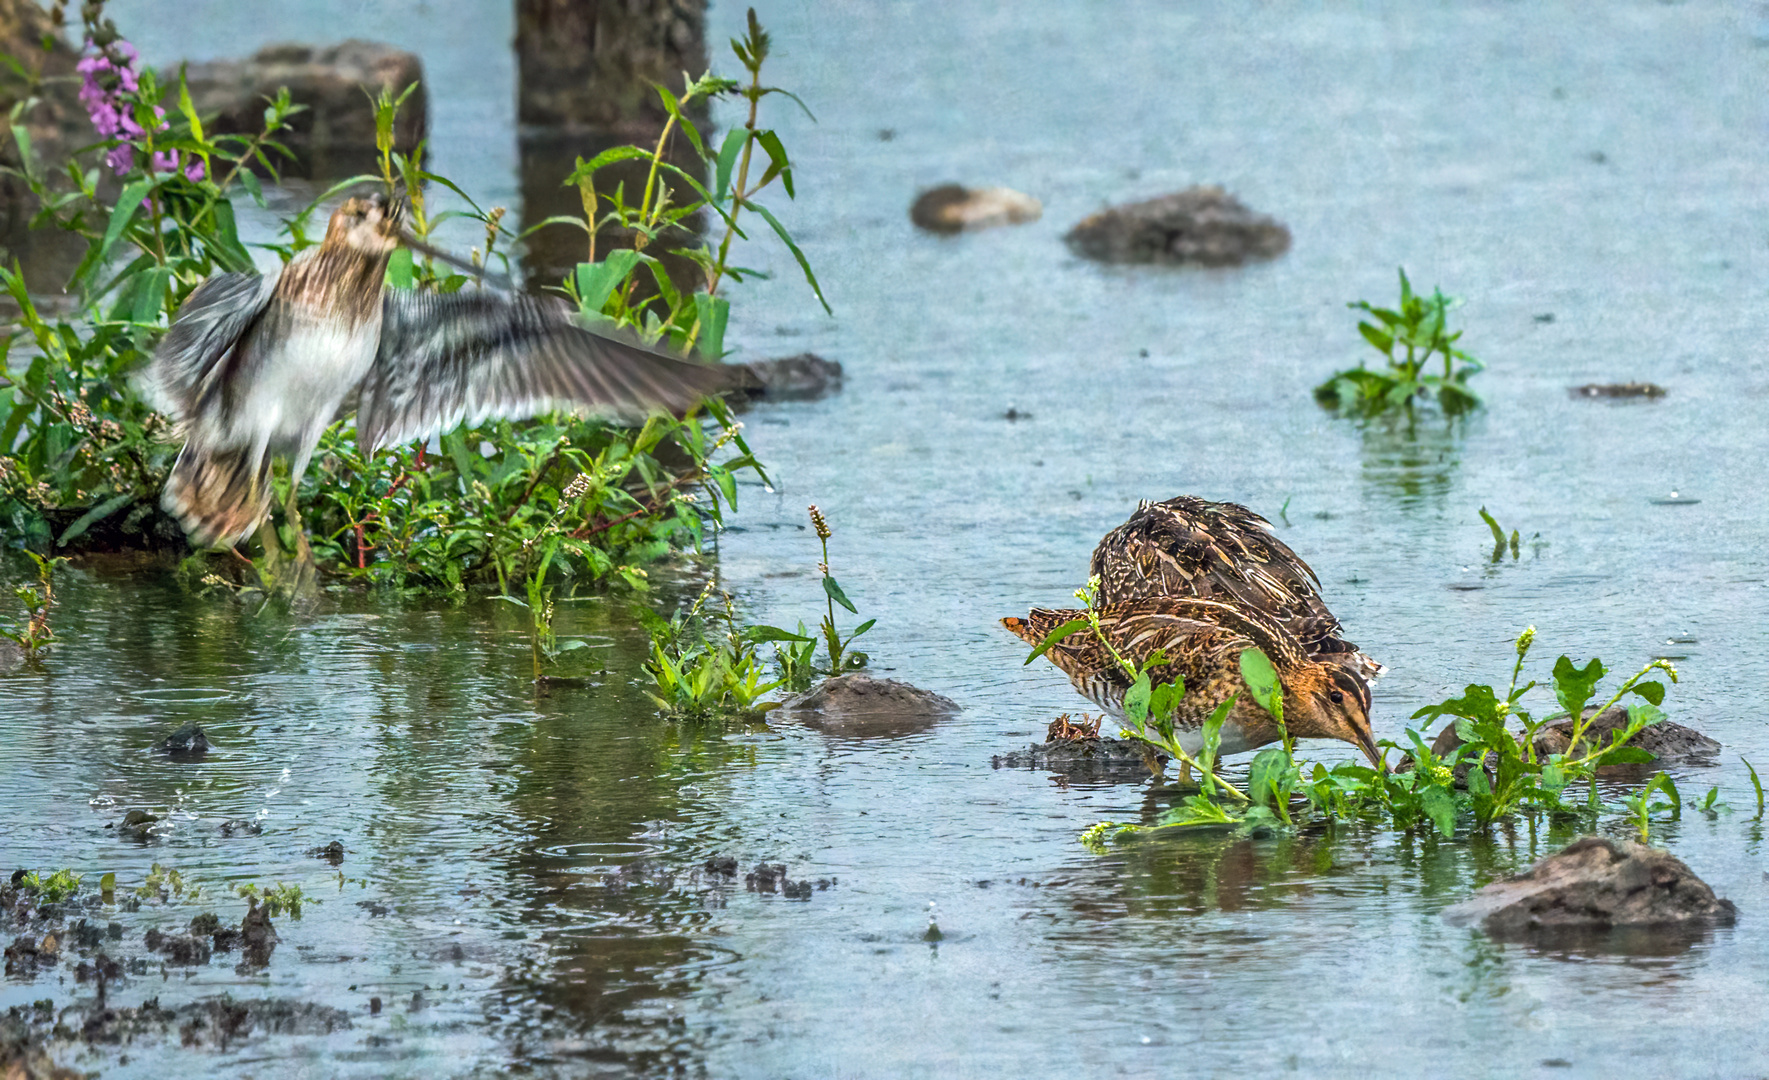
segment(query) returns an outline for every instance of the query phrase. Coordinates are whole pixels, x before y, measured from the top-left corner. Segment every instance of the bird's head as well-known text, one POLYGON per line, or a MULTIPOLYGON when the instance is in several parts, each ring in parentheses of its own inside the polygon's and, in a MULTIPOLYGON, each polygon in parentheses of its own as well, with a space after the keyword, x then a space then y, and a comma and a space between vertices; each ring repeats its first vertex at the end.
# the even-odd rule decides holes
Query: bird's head
POLYGON ((1381 768, 1381 756, 1376 744, 1370 719, 1371 693, 1365 679, 1338 663, 1310 661, 1285 677, 1285 716, 1290 733, 1295 736, 1337 739, 1359 746, 1374 767, 1381 768))
POLYGON ((402 242, 402 227, 405 217, 403 201, 392 200, 380 193, 364 197, 354 197, 347 200, 334 211, 329 222, 324 244, 329 247, 347 247, 369 255, 386 256, 402 242))

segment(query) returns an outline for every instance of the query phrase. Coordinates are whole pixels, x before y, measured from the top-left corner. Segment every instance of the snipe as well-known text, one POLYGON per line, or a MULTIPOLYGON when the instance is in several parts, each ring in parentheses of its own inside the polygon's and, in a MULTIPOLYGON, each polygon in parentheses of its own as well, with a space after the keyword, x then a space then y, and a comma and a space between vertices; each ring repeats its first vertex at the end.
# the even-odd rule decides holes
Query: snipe
POLYGON ((724 384, 720 371, 589 331, 560 302, 478 289, 447 294, 384 288, 388 258, 401 243, 421 248, 402 228, 400 205, 376 196, 347 200, 332 216, 323 242, 270 275, 219 273, 191 293, 155 354, 146 384, 157 405, 183 425, 187 439, 167 482, 162 501, 199 546, 237 542, 259 525, 269 511, 271 461, 287 456, 294 476, 300 476, 321 434, 349 399, 356 398, 356 438, 363 453, 495 417, 521 418, 556 409, 681 412, 724 384))
MULTIPOLYGON (((1183 678, 1186 690, 1174 717, 1176 738, 1189 755, 1202 749, 1204 721, 1232 694, 1241 693, 1223 724, 1220 751, 1227 755, 1278 741, 1279 731, 1271 715, 1255 702, 1241 675, 1240 654, 1256 646, 1271 660, 1283 688, 1283 710, 1287 728, 1293 737, 1337 739, 1358 746, 1375 766, 1381 762, 1369 720, 1371 700, 1367 681, 1344 664, 1312 659, 1295 636, 1268 615, 1233 603, 1167 596, 1130 600, 1100 609, 1100 632, 1117 652, 1139 667, 1159 649, 1167 661, 1149 670, 1151 681, 1158 685, 1183 678)), ((1089 700, 1120 719, 1131 680, 1104 643, 1089 630, 1082 630, 1053 645, 1045 654, 1089 700)), ((1055 627, 1086 614, 1081 610, 1033 609, 1026 619, 1004 618, 1002 624, 1029 644, 1039 645, 1055 627)))
POLYGON ((1268 521, 1241 505, 1180 496, 1161 502, 1144 501, 1126 522, 1105 535, 1093 553, 1090 573, 1100 579, 1098 602, 1105 606, 1148 597, 1170 596, 1222 601, 1262 614, 1284 628, 1312 659, 1343 665, 1366 680, 1380 676, 1384 667, 1344 638, 1342 627, 1320 596, 1318 579, 1310 566, 1273 534, 1268 521))

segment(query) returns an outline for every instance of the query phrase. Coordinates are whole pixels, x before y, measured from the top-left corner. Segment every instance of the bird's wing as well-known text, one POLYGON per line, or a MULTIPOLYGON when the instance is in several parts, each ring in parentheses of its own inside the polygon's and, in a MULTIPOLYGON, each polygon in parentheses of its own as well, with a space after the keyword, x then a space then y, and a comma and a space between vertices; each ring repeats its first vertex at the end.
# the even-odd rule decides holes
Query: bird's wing
POLYGON ((268 308, 281 270, 268 275, 219 272, 203 282, 186 300, 156 351, 141 388, 155 407, 181 421, 189 421, 198 416, 205 398, 215 391, 232 369, 249 360, 237 346, 268 308))
POLYGON ((386 290, 379 350, 361 387, 357 418, 357 439, 364 451, 445 431, 464 421, 474 425, 492 417, 523 418, 556 409, 635 413, 656 409, 680 413, 727 384, 723 370, 717 367, 692 362, 584 329, 563 305, 523 295, 511 296, 486 292, 439 293, 386 290))
POLYGON ((1144 503, 1126 523, 1105 536, 1093 555, 1091 572, 1102 577, 1101 601, 1111 603, 1158 595, 1232 601, 1275 618, 1300 640, 1322 651, 1353 649, 1340 638, 1341 627, 1321 598, 1314 570, 1271 532, 1267 521, 1236 503, 1214 503, 1183 496, 1161 503, 1144 503))

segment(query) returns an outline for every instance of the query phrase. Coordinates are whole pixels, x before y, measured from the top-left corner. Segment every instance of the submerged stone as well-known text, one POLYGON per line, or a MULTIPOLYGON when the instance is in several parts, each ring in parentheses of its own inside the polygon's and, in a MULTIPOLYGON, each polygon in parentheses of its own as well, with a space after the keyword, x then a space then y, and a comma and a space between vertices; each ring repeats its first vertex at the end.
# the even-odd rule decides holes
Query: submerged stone
POLYGON ((191 757, 203 755, 212 747, 201 727, 193 723, 184 725, 157 743, 155 748, 161 752, 177 757, 191 757))
POLYGON ((1666 390, 1658 385, 1647 382, 1630 382, 1615 384, 1587 384, 1573 388, 1572 393, 1575 397, 1617 399, 1640 398, 1656 399, 1665 396, 1666 390))
POLYGON ((1290 230, 1272 217, 1252 211, 1219 186, 1198 186, 1145 201, 1111 208, 1085 218, 1064 238, 1079 255, 1106 262, 1189 264, 1208 266, 1231 266, 1281 255, 1291 246, 1290 230))
POLYGON ((778 712, 827 733, 860 737, 904 735, 922 731, 960 711, 959 706, 946 697, 897 680, 876 678, 859 672, 831 678, 806 693, 792 696, 783 702, 778 712))
POLYGON ((1444 920, 1458 926, 1477 926, 1498 938, 1528 937, 1540 933, 1605 930, 1615 927, 1634 927, 1731 924, 1737 913, 1731 901, 1716 898, 1712 889, 1679 860, 1667 852, 1630 842, 1589 835, 1540 861, 1521 875, 1485 886, 1468 899, 1443 911, 1444 920))
POLYGON ((922 229, 940 233, 952 233, 1036 221, 1042 215, 1042 204, 1035 198, 1004 187, 972 189, 950 182, 922 192, 913 202, 910 212, 911 222, 922 229))
POLYGON ((787 357, 730 365, 735 393, 749 399, 784 400, 809 400, 823 397, 840 389, 843 376, 842 365, 813 353, 807 352, 787 357))
MULTIPOLYGON (((1645 750, 1655 756, 1651 763, 1610 765, 1599 769, 1598 776, 1628 778, 1669 765, 1711 765, 1722 744, 1686 726, 1668 721, 1661 721, 1640 731, 1628 741, 1627 746, 1645 750)), ((1607 746, 1630 721, 1625 707, 1617 704, 1590 721, 1581 742, 1586 747, 1607 746)), ((1564 754, 1569 750, 1573 724, 1569 716, 1546 724, 1537 731, 1534 743, 1537 759, 1541 760, 1553 754, 1564 754)), ((1453 724, 1444 728, 1433 741, 1431 750, 1438 758, 1447 756, 1463 743, 1453 724)), ((1465 786, 1465 777, 1474 762, 1466 761, 1458 765, 1455 774, 1457 787, 1465 786)), ((1396 766, 1396 771, 1409 771, 1414 765, 1409 754, 1396 766)), ((1591 717, 1597 708, 1593 706, 1585 710, 1585 717, 1591 717)), ((1521 731, 1514 734, 1520 743, 1524 737, 1521 731)))
MULTIPOLYGON (((1067 738, 1054 739, 1041 744, 1031 744, 1026 749, 992 757, 993 768, 1022 768, 1086 774, 1122 773, 1140 779, 1148 774, 1143 744, 1130 740, 1096 737, 1079 739, 1067 738)), ((1164 765, 1169 761, 1168 755, 1157 754, 1157 760, 1164 765)))

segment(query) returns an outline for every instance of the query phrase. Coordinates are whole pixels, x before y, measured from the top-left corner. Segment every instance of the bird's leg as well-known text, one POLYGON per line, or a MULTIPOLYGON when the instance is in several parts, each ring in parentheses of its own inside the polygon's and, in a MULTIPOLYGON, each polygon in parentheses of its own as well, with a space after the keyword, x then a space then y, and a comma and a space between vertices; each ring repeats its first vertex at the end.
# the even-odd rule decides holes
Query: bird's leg
POLYGON ((1164 765, 1155 750, 1146 744, 1139 744, 1143 761, 1155 779, 1160 780, 1164 775, 1164 765))
POLYGON ((284 506, 285 516, 294 540, 294 558, 289 588, 290 596, 310 592, 317 575, 316 563, 305 533, 304 525, 298 509, 299 476, 291 474, 287 499, 284 506))

